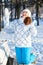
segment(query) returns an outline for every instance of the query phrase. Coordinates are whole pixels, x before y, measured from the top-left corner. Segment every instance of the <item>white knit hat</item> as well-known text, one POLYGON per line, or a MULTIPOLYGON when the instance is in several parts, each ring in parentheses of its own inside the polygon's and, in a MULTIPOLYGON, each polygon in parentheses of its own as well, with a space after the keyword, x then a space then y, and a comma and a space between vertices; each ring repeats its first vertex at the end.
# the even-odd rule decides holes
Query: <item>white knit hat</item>
POLYGON ((27 12, 29 17, 31 17, 31 11, 29 9, 25 9, 21 12, 20 17, 22 16, 22 12, 26 11, 27 12))

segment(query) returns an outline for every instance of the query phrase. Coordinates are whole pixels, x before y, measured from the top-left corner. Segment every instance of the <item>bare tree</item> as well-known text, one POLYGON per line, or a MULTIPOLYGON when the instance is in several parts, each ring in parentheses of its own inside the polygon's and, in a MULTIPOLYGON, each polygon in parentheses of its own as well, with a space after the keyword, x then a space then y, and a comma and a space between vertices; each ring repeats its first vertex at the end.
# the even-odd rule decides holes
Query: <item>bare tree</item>
POLYGON ((20 12, 21 2, 18 0, 16 0, 15 9, 15 19, 17 15, 17 18, 19 18, 20 12))
POLYGON ((1 10, 2 4, 0 2, 0 32, 1 30, 1 10))

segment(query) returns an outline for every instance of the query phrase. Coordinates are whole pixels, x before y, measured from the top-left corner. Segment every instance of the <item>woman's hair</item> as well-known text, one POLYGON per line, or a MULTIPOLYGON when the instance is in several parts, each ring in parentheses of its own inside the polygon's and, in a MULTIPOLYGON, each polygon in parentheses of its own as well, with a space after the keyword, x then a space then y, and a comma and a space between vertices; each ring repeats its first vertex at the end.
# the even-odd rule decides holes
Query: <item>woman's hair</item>
POLYGON ((31 24, 31 22, 32 22, 30 17, 26 17, 24 20, 24 24, 27 25, 31 24))

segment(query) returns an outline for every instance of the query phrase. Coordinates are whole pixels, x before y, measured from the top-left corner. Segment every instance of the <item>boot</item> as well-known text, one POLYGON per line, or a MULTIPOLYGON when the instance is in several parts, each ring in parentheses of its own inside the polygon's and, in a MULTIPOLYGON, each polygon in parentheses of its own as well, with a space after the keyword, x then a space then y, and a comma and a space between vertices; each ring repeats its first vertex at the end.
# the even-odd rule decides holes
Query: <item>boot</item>
POLYGON ((9 57, 7 63, 7 65, 13 65, 14 58, 9 57))

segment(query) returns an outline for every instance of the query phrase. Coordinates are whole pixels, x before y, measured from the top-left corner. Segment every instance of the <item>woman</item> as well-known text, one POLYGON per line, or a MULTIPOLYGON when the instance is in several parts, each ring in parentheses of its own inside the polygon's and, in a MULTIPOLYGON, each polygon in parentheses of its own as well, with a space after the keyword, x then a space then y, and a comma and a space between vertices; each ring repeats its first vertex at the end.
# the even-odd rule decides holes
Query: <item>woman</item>
POLYGON ((37 31, 34 25, 34 23, 32 23, 32 19, 30 10, 26 9, 25 9, 21 12, 19 20, 16 22, 15 27, 15 39, 16 47, 15 45, 16 54, 17 62, 20 64, 29 64, 33 63, 36 59, 35 55, 33 54, 32 53, 32 40, 31 42, 32 37, 37 35, 37 31))

